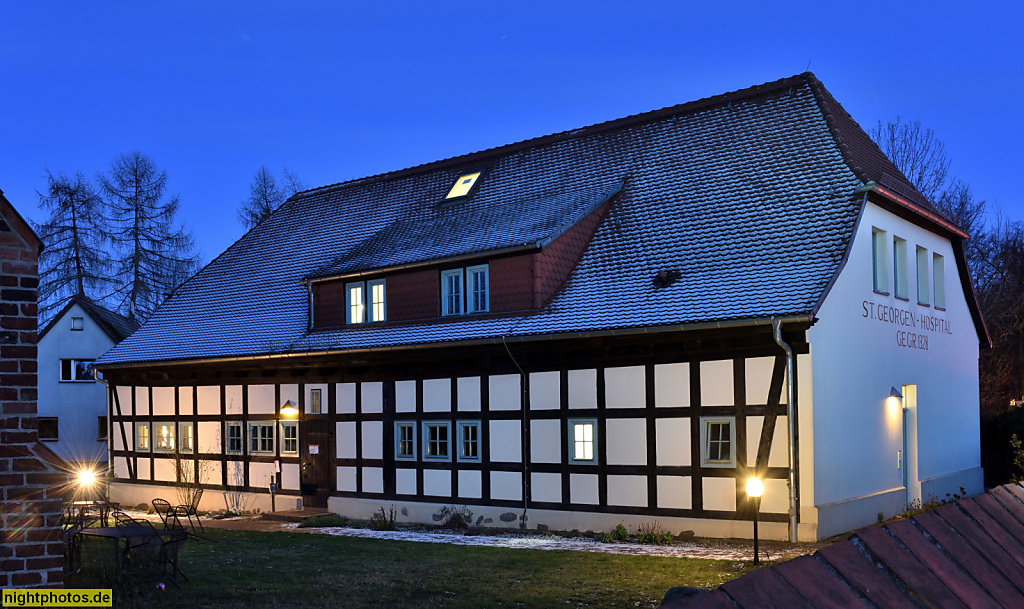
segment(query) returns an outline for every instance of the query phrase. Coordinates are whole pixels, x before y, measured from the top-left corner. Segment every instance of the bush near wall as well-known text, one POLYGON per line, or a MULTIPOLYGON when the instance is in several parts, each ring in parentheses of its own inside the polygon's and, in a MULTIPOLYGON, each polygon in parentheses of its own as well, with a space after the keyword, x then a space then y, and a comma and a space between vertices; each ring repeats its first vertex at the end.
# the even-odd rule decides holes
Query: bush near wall
POLYGON ((1014 434, 1024 443, 1024 407, 993 415, 981 417, 981 463, 984 470, 985 487, 992 487, 1012 482, 1016 482, 1014 468, 1015 453, 1010 443, 1014 434))

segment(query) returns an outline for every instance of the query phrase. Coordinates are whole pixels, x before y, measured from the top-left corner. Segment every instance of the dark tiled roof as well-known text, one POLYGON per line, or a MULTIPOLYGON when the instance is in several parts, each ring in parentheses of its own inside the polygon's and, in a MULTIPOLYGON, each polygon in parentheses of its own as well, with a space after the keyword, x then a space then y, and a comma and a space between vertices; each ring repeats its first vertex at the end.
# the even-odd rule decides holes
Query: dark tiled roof
POLYGON ((805 556, 744 575, 712 591, 662 605, 662 609, 681 609, 711 607, 759 608, 764 607, 864 608, 873 607, 1021 607, 1024 603, 1024 489, 1016 485, 1007 485, 989 491, 974 499, 961 499, 903 521, 868 528, 843 541, 827 547, 810 556, 805 556))
POLYGON ((42 339, 73 305, 77 304, 85 310, 115 344, 120 342, 140 327, 139 323, 107 309, 97 304, 88 298, 76 295, 70 298, 66 304, 49 320, 44 328, 39 334, 38 338, 42 339))
POLYGON ((842 113, 811 74, 805 74, 733 93, 421 166, 308 191, 295 196, 177 290, 139 331, 106 354, 98 364, 371 348, 454 341, 813 314, 848 245, 862 197, 854 191, 868 179, 850 168, 870 166, 878 148, 840 146, 863 135, 855 122, 828 119, 842 113), (569 281, 540 313, 515 317, 459 320, 307 333, 306 277, 365 270, 441 256, 482 251, 553 235, 621 184, 621 188, 569 281), (458 175, 482 168, 486 170, 469 200, 439 207, 458 175), (652 278, 660 270, 677 270, 681 277, 666 288, 654 289, 652 278), (470 226, 486 226, 479 239, 470 226), (450 230, 460 237, 446 242, 450 230))

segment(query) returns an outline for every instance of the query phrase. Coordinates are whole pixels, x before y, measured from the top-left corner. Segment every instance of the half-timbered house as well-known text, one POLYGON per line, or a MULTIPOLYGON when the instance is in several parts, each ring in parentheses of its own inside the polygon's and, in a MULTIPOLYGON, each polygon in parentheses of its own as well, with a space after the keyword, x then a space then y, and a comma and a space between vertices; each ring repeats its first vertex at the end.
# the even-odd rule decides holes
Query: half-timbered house
POLYGON ((114 498, 133 504, 170 492, 183 458, 206 486, 202 508, 271 507, 270 483, 277 484, 276 507, 316 506, 361 519, 394 505, 400 520, 430 522, 444 505, 467 506, 480 526, 597 530, 649 522, 711 536, 749 536, 751 515, 743 484, 753 474, 766 479, 760 515, 768 537, 818 539, 890 516, 915 498, 980 489, 977 354, 987 340, 963 260, 963 234, 924 200, 812 74, 805 74, 741 91, 297 194, 175 292, 143 327, 96 362, 109 390, 114 498))

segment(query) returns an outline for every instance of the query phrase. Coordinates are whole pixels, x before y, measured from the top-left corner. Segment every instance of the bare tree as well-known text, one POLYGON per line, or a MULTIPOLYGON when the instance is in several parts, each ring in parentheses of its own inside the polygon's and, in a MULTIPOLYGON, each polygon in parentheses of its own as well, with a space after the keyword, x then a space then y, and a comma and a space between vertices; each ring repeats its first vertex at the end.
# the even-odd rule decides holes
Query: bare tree
POLYGON ((115 248, 114 270, 117 284, 114 294, 124 314, 133 319, 145 319, 181 281, 198 267, 198 256, 193 253, 193 237, 174 222, 179 201, 177 196, 164 200, 167 181, 166 172, 158 169, 149 157, 137 151, 116 157, 106 174, 101 174, 98 179, 107 198, 109 217, 108 233, 115 248))
POLYGON ((45 192, 39 192, 39 207, 49 213, 48 221, 34 227, 46 247, 40 257, 40 315, 44 317, 67 298, 73 296, 100 298, 110 284, 108 255, 103 248, 103 233, 101 226, 103 211, 103 202, 92 185, 78 172, 73 178, 63 174, 55 176, 47 170, 47 187, 45 192))
POLYGON ((261 166, 254 175, 253 179, 249 186, 251 195, 243 201, 238 211, 238 218, 245 228, 249 229, 255 226, 272 213, 286 200, 290 197, 306 188, 296 174, 284 167, 283 174, 283 187, 279 187, 273 175, 265 166, 261 166))
POLYGON ((932 129, 923 129, 919 121, 905 122, 898 115, 896 119, 883 124, 880 120, 870 135, 897 167, 930 202, 938 200, 948 185, 950 161, 946 155, 944 143, 938 139, 932 129))

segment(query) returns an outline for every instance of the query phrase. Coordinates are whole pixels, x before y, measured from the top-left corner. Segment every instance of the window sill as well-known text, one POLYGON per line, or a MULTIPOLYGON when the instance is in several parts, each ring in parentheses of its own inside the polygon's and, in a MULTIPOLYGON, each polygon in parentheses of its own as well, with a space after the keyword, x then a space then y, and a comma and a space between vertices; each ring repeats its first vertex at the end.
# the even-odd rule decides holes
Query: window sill
POLYGON ((909 299, 910 298, 897 295, 894 297, 898 300, 905 302, 909 302, 909 299))
POLYGON ((74 384, 80 384, 95 383, 96 381, 92 379, 82 380, 62 380, 58 381, 61 383, 74 384))
POLYGON ((933 308, 937 311, 941 311, 945 312, 947 309, 944 307, 940 307, 936 306, 933 308))
POLYGON ((415 457, 411 456, 396 456, 395 459, 397 461, 412 463, 414 463, 418 460, 415 457))
POLYGON ((890 296, 890 293, 885 291, 880 291, 876 289, 873 289, 873 293, 884 296, 890 296))
POLYGON ((60 442, 59 438, 38 438, 40 442, 60 442))
POLYGON ((918 306, 926 307, 927 308, 931 308, 931 305, 928 303, 917 302, 918 306))
POLYGON ((450 463, 451 459, 448 457, 425 457, 423 458, 423 462, 428 463, 450 463))
POLYGON ((722 469, 735 469, 737 465, 733 462, 709 462, 701 461, 701 468, 722 469))

